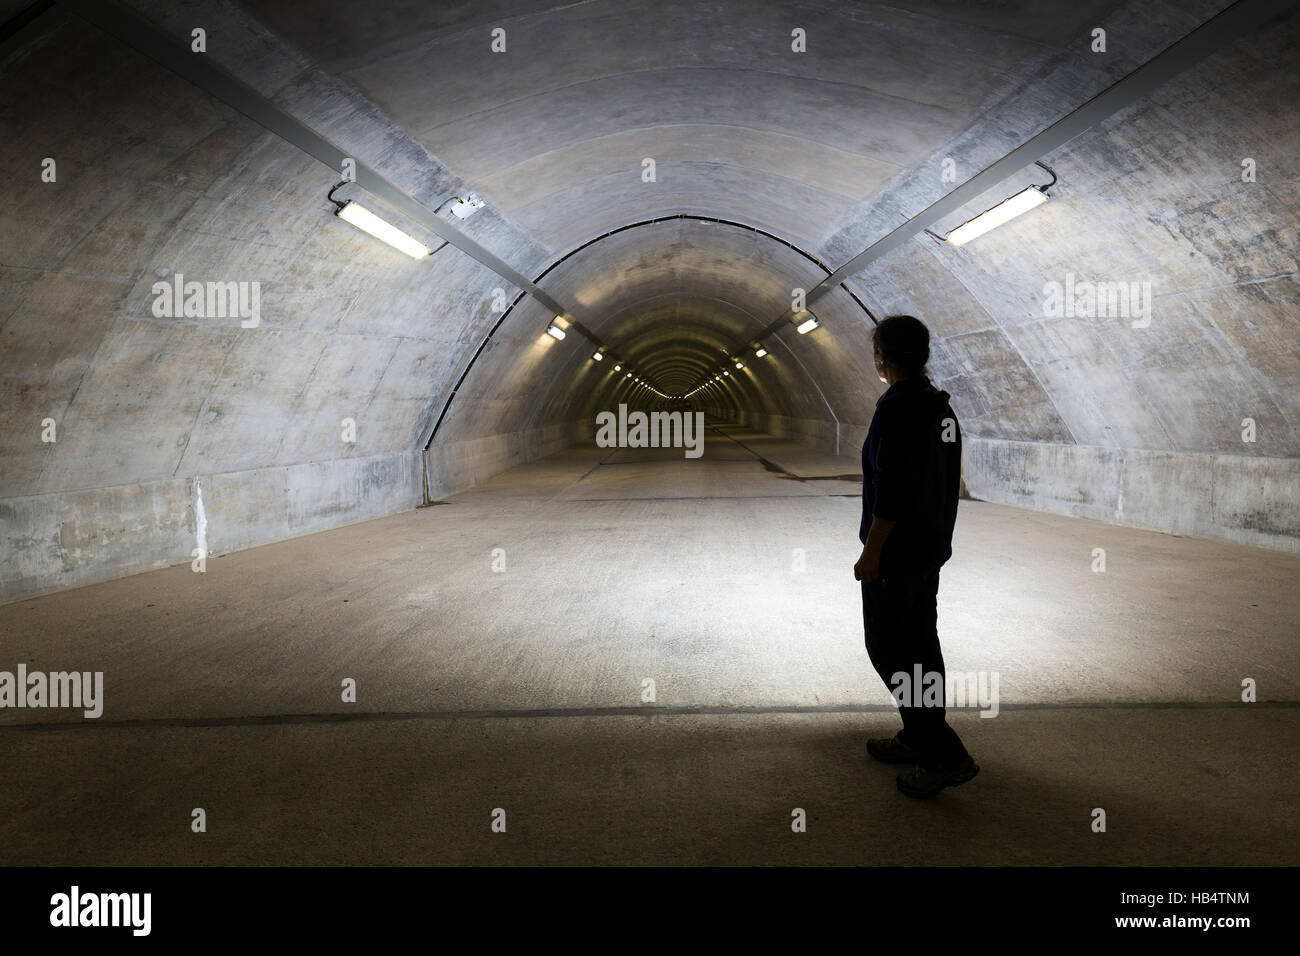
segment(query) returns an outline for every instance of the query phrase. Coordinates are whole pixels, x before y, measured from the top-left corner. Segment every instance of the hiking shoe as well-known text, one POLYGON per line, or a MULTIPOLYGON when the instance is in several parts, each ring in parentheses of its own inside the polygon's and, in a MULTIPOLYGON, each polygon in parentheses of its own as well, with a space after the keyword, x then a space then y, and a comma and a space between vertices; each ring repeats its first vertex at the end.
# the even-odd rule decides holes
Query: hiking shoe
POLYGON ((918 758, 916 751, 905 743, 898 739, 898 734, 891 738, 872 738, 867 741, 867 750, 872 757, 885 763, 916 763, 918 758))
POLYGON ((979 772, 979 767, 969 755, 948 771, 927 770, 918 764, 910 771, 898 775, 897 784, 900 791, 909 796, 917 798, 927 798, 935 796, 946 787, 957 786, 970 780, 979 772))

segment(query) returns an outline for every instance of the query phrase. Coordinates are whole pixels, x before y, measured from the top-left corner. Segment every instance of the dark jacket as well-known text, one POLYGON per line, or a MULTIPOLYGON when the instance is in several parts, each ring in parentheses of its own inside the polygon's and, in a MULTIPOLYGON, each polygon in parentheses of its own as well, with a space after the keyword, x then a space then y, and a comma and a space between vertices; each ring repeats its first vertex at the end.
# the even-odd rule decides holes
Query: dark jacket
POLYGON ((863 449, 863 509, 859 540, 866 541, 873 516, 896 522, 883 547, 880 569, 881 576, 922 571, 943 565, 951 556, 951 540, 956 518, 961 466, 961 440, 959 426, 946 392, 937 389, 924 377, 895 382, 879 399, 863 449))

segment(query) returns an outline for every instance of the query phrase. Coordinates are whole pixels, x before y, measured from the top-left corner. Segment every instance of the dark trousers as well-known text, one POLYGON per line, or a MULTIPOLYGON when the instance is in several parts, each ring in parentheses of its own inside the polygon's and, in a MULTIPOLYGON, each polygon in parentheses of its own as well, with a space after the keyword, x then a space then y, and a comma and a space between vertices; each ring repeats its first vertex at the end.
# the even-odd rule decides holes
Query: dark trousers
POLYGON ((871 663, 893 696, 900 682, 894 677, 901 672, 907 675, 911 687, 898 706, 904 727, 898 738, 919 753, 921 766, 931 770, 945 770, 966 757, 967 752, 959 737, 947 723, 945 710, 946 676, 937 630, 937 600, 939 568, 913 574, 893 574, 862 585, 865 640, 871 663), (938 674, 937 706, 922 703, 922 687, 916 681, 918 664, 922 676, 938 674))

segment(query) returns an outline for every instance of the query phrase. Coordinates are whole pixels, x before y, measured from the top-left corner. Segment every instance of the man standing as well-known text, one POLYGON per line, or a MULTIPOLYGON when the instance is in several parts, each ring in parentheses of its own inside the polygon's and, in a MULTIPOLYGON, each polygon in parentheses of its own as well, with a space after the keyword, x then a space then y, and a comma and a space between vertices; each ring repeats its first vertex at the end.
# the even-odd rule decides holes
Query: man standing
POLYGON ((945 667, 937 633, 937 596, 940 568, 950 557, 959 491, 961 454, 960 431, 946 391, 937 390, 928 379, 929 333, 923 322, 911 316, 893 316, 880 322, 872 335, 876 373, 889 387, 878 401, 863 450, 863 512, 859 535, 864 549, 853 570, 862 583, 865 644, 874 668, 898 701, 904 729, 893 737, 868 740, 868 752, 878 760, 914 766, 897 777, 899 790, 912 797, 929 797, 974 778, 979 769, 945 719, 945 667))

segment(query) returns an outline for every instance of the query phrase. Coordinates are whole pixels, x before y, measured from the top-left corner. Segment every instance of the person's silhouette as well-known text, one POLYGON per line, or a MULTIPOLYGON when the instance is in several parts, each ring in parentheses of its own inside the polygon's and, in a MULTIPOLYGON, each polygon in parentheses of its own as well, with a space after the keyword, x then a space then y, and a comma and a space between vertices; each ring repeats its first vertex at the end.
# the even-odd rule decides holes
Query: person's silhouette
POLYGON ((961 450, 960 430, 947 392, 936 389, 928 378, 929 333, 923 322, 904 314, 882 320, 872 334, 876 372, 889 387, 878 401, 863 449, 863 510, 859 536, 864 548, 853 570, 862 587, 865 641, 872 665, 898 702, 904 728, 893 737, 868 740, 868 753, 884 762, 914 765, 898 776, 898 788, 910 796, 927 797, 973 778, 979 769, 945 719, 945 667, 937 633, 937 597, 940 567, 949 559, 959 493, 961 450))

